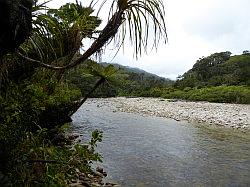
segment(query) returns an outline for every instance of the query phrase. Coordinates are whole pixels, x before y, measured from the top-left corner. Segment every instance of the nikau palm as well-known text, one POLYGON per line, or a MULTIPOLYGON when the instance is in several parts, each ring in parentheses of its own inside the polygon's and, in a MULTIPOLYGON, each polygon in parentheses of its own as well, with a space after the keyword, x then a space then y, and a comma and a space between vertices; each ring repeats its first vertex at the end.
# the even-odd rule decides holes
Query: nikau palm
MULTIPOLYGON (((22 58, 48 69, 59 70, 56 74, 59 80, 64 72, 85 62, 94 54, 100 52, 102 48, 115 38, 115 41, 120 47, 124 42, 127 35, 134 47, 134 53, 136 58, 141 55, 142 51, 147 49, 149 36, 153 38, 153 47, 157 48, 159 42, 162 37, 164 42, 166 42, 167 38, 164 16, 164 7, 161 0, 114 0, 111 5, 109 20, 104 28, 99 34, 92 44, 83 54, 79 55, 79 51, 81 47, 81 40, 94 34, 95 28, 99 25, 90 26, 90 31, 86 33, 86 28, 83 26, 88 23, 85 16, 83 12, 88 12, 89 17, 93 10, 91 5, 97 3, 92 0, 90 7, 84 8, 78 3, 69 5, 68 3, 59 9, 70 10, 69 15, 65 15, 65 11, 61 12, 56 10, 50 10, 47 15, 41 15, 41 19, 36 21, 37 27, 34 34, 31 38, 31 45, 35 50, 39 58, 30 58, 26 55, 22 54, 27 46, 23 47, 24 50, 19 50, 18 55, 22 58), (152 25, 153 33, 148 32, 152 25), (86 11, 89 8, 90 12, 86 11), (54 16, 49 16, 51 13, 54 16)), ((88 96, 101 84, 107 80, 110 75, 99 71, 98 75, 93 75, 100 77, 92 89, 83 100, 76 102, 71 109, 70 115, 74 113, 85 101, 88 96)), ((107 2, 107 0, 104 0, 101 6, 107 2)), ((94 22, 98 22, 96 19, 94 22)))
MULTIPOLYGON (((150 26, 152 26, 153 30, 153 47, 157 48, 158 43, 162 37, 165 43, 167 39, 166 27, 165 24, 164 15, 165 13, 163 4, 161 0, 114 0, 111 7, 110 12, 110 18, 108 22, 97 38, 87 50, 78 58, 71 58, 68 64, 64 65, 53 65, 56 63, 44 63, 48 61, 31 59, 21 53, 18 54, 22 57, 34 62, 38 63, 42 66, 50 69, 59 70, 66 70, 74 67, 78 65, 87 60, 90 56, 99 51, 108 43, 118 35, 120 40, 118 42, 121 46, 124 42, 125 36, 128 35, 131 42, 134 47, 134 51, 136 58, 141 55, 142 49, 146 50, 148 45, 149 34, 152 35, 149 31, 150 26)), ((78 48, 80 48, 79 39, 75 39, 76 42, 78 42, 78 48)), ((103 0, 102 4, 106 3, 107 0, 103 0)), ((76 31, 74 36, 79 36, 76 31)), ((92 1, 91 5, 97 2, 92 1)), ((74 52, 78 51, 75 48, 74 52)))

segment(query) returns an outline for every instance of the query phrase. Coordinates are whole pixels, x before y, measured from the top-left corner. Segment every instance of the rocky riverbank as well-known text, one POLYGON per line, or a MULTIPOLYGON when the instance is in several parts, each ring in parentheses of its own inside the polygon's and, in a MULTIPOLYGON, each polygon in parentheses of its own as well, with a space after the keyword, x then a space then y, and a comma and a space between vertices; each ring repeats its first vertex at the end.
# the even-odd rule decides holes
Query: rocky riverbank
POLYGON ((103 182, 103 178, 107 176, 107 174, 102 168, 98 167, 97 167, 95 172, 91 175, 91 174, 86 175, 83 173, 79 172, 78 175, 78 180, 73 180, 69 186, 72 187, 121 187, 121 186, 115 183, 105 182, 103 182))
POLYGON ((177 120, 185 120, 190 122, 194 122, 218 125, 233 128, 250 129, 250 105, 236 104, 220 103, 198 102, 191 102, 174 100, 170 100, 159 98, 134 98, 116 97, 118 98, 94 99, 90 99, 86 102, 95 102, 98 107, 107 107, 115 112, 117 111, 133 113, 170 118, 177 120))
MULTIPOLYGON (((104 168, 98 167, 96 167, 95 172, 93 167, 93 172, 90 174, 86 174, 81 172, 77 169, 79 171, 76 171, 77 179, 74 179, 70 181, 69 187, 121 187, 119 184, 111 182, 104 182, 103 178, 104 179, 107 175, 107 171, 106 173, 103 169, 104 168)), ((79 143, 79 140, 80 134, 76 133, 68 133, 70 134, 66 134, 66 139, 71 142, 71 144, 79 143)), ((1 174, 0 176, 1 178, 1 174)))

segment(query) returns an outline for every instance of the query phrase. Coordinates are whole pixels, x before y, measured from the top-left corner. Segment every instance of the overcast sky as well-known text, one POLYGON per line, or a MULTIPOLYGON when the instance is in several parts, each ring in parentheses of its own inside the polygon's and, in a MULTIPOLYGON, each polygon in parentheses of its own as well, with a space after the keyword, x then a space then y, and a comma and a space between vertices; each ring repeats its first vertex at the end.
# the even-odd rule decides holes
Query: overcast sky
MULTIPOLYGON (((116 51, 113 50, 113 46, 108 46, 103 56, 102 61, 137 67, 157 75, 173 79, 190 69, 196 61, 198 59, 203 56, 207 56, 215 52, 230 51, 234 54, 241 54, 243 50, 250 50, 250 0, 167 0, 163 0, 165 5, 166 15, 166 21, 168 36, 168 43, 165 45, 160 45, 157 51, 158 52, 152 51, 147 54, 143 54, 137 61, 133 56, 133 48, 129 45, 125 45, 125 51, 121 50, 113 60, 113 57, 116 51)), ((69 2, 69 0, 53 0, 49 5, 53 7, 58 7, 64 3, 69 2)), ((104 8, 100 15, 103 20, 107 15, 107 9, 104 8)), ((87 0, 78 0, 81 2, 91 2, 87 0)))

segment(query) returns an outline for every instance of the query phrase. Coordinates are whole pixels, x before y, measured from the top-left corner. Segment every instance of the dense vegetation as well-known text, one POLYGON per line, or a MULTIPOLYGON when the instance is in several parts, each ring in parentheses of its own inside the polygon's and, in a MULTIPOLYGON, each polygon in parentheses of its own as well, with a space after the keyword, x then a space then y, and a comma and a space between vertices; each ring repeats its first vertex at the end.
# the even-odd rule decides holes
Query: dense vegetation
POLYGON ((103 30, 96 30, 101 22, 100 18, 92 15, 95 2, 93 0, 89 7, 83 7, 79 2, 66 4, 57 9, 51 9, 31 0, 16 0, 12 2, 4 0, 0 1, 0 23, 1 27, 0 36, 0 186, 67 186, 73 179, 77 179, 80 173, 86 175, 93 172, 90 165, 93 161, 101 161, 101 156, 95 150, 97 142, 101 141, 102 135, 100 131, 93 131, 91 140, 84 144, 71 144, 71 137, 65 136, 65 131, 68 127, 67 123, 71 121, 70 117, 100 85, 106 82, 116 71, 112 66, 102 67, 89 59, 93 54, 100 54, 104 46, 108 43, 121 31, 122 41, 115 40, 116 44, 121 45, 128 29, 129 37, 135 45, 135 56, 140 55, 142 49, 146 49, 150 25, 154 26, 154 48, 161 37, 166 41, 166 31, 164 19, 164 8, 161 0, 136 1, 114 0, 111 7, 109 20, 103 30), (77 76, 76 73, 93 78, 85 88, 72 83, 69 77, 77 76), (80 53, 84 38, 89 38, 95 40, 85 52, 80 53), (142 22, 145 18, 153 20, 146 23, 145 27, 141 28, 142 22), (79 100, 83 95, 85 99, 79 100))
MULTIPOLYGON (((109 79, 110 80, 106 83, 91 96, 96 97, 125 96, 162 97, 170 99, 180 99, 198 101, 223 102, 232 103, 241 103, 250 104, 250 54, 248 51, 244 51, 242 55, 231 56, 231 52, 227 52, 215 53, 207 57, 200 58, 189 71, 178 77, 177 81, 172 81, 168 79, 157 76, 138 69, 121 66, 122 65, 113 64, 116 71, 109 79)), ((92 82, 97 79, 85 76, 81 76, 81 74, 71 76, 67 78, 70 82, 80 89, 84 96, 86 91, 85 88, 94 83, 92 82)), ((96 64, 101 68, 108 67, 107 63, 96 64)), ((82 67, 82 71, 87 68, 82 67)))
POLYGON ((194 64, 193 68, 188 71, 178 78, 174 86, 178 90, 162 95, 168 98, 178 98, 199 101, 223 102, 236 103, 241 103, 250 104, 250 55, 249 51, 243 51, 243 54, 239 55, 231 56, 231 52, 225 52, 215 53, 207 57, 203 57, 194 64))
POLYGON ((215 87, 206 87, 198 89, 199 88, 192 88, 188 87, 183 89, 183 90, 171 88, 166 90, 162 91, 160 96, 169 99, 181 99, 195 101, 207 101, 211 102, 230 103, 236 103, 249 104, 250 102, 250 89, 249 87, 241 86, 219 86, 215 87))
POLYGON ((68 60, 74 57, 77 47, 73 48, 81 39, 94 32, 96 28, 100 23, 99 19, 90 15, 92 11, 90 8, 84 8, 79 5, 73 4, 67 4, 56 10, 50 10, 47 15, 43 14, 37 14, 33 23, 34 27, 30 39, 20 46, 17 53, 9 53, 1 57, 0 82, 1 91, 0 96, 0 162, 0 185, 30 186, 41 184, 49 186, 64 186, 77 176, 77 171, 87 173, 92 172, 89 163, 93 161, 100 161, 101 157, 95 150, 96 143, 101 140, 101 134, 97 131, 93 133, 92 140, 86 145, 77 145, 70 150, 70 142, 64 135, 65 127, 63 124, 71 121, 68 114, 73 110, 69 106, 70 103, 80 98, 81 94, 80 90, 72 87, 65 82, 63 76, 63 72, 57 72, 43 68, 37 63, 31 61, 22 55, 28 56, 33 59, 42 59, 44 64, 62 57, 68 60), (72 17, 69 16, 64 19, 63 15, 70 11, 80 16, 71 20, 65 20, 72 17), (82 34, 78 39, 74 30, 79 29, 82 34), (88 21, 81 20, 81 24, 77 23, 77 19, 84 16, 88 21), (45 29, 51 34, 48 38, 45 34, 45 29), (77 7, 83 11, 77 12, 77 7), (58 35, 59 30, 62 35, 58 35), (87 26, 87 30, 83 26, 87 26))
MULTIPOLYGON (((159 88, 164 88, 169 85, 173 84, 174 81, 151 74, 139 69, 135 68, 127 67, 120 65, 116 64, 100 63, 95 63, 95 69, 100 69, 102 72, 105 68, 109 67, 112 71, 106 82, 99 87, 90 97, 104 97, 127 96, 150 96, 149 90, 159 88)), ((72 73, 68 74, 66 78, 70 84, 74 85, 81 90, 82 95, 86 95, 90 90, 91 87, 93 87, 95 82, 98 81, 98 78, 91 76, 87 73, 90 67, 93 68, 94 62, 91 62, 91 66, 87 66, 87 64, 83 65, 78 68, 78 74, 72 73)))
POLYGON ((231 56, 231 53, 227 51, 228 52, 215 53, 207 57, 204 57, 200 59, 194 64, 193 68, 188 71, 181 76, 179 78, 176 83, 176 87, 180 88, 189 87, 193 88, 194 87, 217 86, 225 85, 229 86, 234 85, 245 85, 250 86, 250 54, 248 51, 244 51, 242 55, 231 56))

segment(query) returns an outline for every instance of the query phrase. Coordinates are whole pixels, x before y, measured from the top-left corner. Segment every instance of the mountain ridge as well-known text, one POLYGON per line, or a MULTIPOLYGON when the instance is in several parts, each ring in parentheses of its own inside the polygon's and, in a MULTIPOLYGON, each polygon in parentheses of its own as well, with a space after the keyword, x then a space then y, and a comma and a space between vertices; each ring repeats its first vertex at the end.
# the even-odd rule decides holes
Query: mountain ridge
POLYGON ((174 81, 168 78, 164 77, 162 77, 160 76, 146 71, 142 69, 136 67, 126 66, 116 63, 112 63, 102 62, 100 63, 99 64, 105 67, 109 66, 107 65, 112 65, 117 69, 121 69, 131 73, 145 74, 146 76, 153 77, 166 80, 167 81, 174 81))

